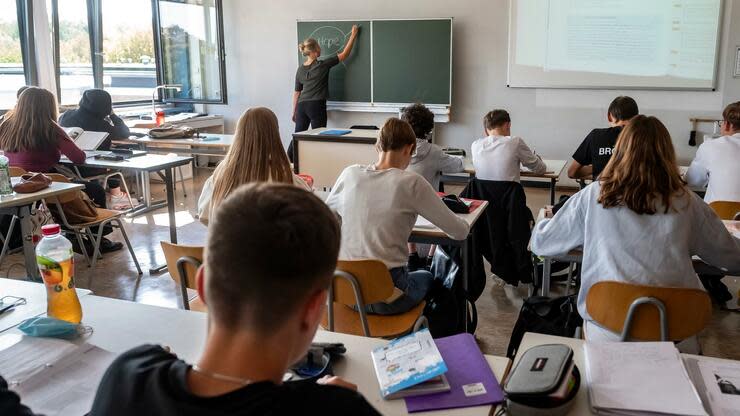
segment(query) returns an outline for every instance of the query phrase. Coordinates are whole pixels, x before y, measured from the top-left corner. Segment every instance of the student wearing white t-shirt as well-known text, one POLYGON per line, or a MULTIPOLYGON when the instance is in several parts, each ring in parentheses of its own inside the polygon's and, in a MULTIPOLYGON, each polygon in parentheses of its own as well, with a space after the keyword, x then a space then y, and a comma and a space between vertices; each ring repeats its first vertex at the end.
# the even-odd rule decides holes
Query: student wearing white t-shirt
POLYGON ((536 255, 551 256, 565 253, 583 246, 582 281, 578 299, 578 309, 585 322, 586 340, 618 340, 619 336, 593 322, 587 312, 585 301, 590 287, 599 281, 613 280, 643 285, 702 289, 702 285, 692 266, 692 255, 697 255, 711 265, 733 271, 740 271, 740 240, 732 236, 708 205, 686 187, 680 176, 670 135, 664 125, 657 118, 638 115, 622 132, 610 160, 599 179, 571 197, 552 219, 539 221, 532 235, 531 248, 536 255))
POLYGON ((471 152, 472 160, 476 173, 476 177, 481 180, 520 182, 520 163, 536 174, 543 174, 546 170, 546 164, 527 145, 521 137, 511 136, 511 119, 507 111, 498 109, 489 112, 484 118, 484 132, 488 136, 477 140, 472 144, 471 152))
POLYGON ((690 186, 707 187, 704 200, 708 203, 715 201, 731 201, 740 202, 740 102, 735 102, 726 107, 723 113, 721 137, 703 143, 699 148, 686 174, 686 180, 690 186))
POLYGON ((382 302, 367 306, 368 312, 382 314, 394 314, 406 312, 423 300, 431 284, 432 276, 428 270, 408 271, 406 265, 408 253, 407 242, 418 216, 421 215, 457 241, 465 239, 469 232, 469 225, 447 208, 430 184, 420 175, 405 170, 409 164, 416 145, 416 136, 408 123, 397 118, 391 118, 386 121, 379 134, 376 145, 379 155, 375 164, 365 166, 355 165, 347 167, 340 175, 326 201, 341 219, 341 244, 339 260, 375 259, 382 261, 389 270, 395 286, 405 293, 390 303, 382 302))

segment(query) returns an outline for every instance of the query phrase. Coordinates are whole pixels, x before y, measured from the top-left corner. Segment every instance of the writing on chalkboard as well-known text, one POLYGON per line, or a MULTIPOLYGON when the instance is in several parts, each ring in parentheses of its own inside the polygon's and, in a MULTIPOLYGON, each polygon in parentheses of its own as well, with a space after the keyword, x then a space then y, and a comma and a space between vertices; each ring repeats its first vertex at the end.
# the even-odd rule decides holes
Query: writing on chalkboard
POLYGON ((351 33, 346 33, 339 29, 333 26, 321 26, 312 32, 309 37, 316 39, 322 49, 322 55, 331 55, 340 52, 350 34, 351 33))

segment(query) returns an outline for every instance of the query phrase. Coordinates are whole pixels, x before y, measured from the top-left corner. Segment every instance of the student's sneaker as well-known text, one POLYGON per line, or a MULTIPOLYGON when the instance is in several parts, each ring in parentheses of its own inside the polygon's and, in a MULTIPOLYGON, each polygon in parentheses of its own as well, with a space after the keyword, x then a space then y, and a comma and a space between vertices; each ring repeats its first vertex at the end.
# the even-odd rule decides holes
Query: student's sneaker
POLYGON ((426 265, 426 261, 417 254, 419 253, 412 253, 408 258, 408 264, 407 264, 409 271, 414 271, 422 269, 425 269, 426 265))
POLYGON ((128 194, 124 192, 121 192, 116 195, 111 194, 109 199, 109 203, 108 205, 110 209, 115 210, 122 211, 127 210, 132 208, 129 198, 128 194))

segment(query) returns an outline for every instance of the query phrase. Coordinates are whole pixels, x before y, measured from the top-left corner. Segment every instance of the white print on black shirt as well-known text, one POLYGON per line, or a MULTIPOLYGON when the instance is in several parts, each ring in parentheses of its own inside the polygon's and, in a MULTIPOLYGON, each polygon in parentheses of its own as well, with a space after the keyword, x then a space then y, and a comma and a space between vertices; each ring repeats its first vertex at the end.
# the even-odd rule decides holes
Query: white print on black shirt
POLYGON ((613 148, 609 147, 603 147, 598 149, 598 155, 601 156, 606 155, 610 155, 612 154, 613 148))

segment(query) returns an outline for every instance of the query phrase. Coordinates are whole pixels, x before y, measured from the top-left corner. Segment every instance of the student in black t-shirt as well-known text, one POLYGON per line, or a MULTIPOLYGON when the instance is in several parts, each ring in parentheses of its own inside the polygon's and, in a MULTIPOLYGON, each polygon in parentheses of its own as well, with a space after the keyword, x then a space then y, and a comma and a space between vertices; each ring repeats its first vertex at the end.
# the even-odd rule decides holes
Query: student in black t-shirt
POLYGON ((611 102, 608 111, 609 128, 595 129, 590 132, 573 155, 573 160, 568 169, 568 177, 575 179, 596 179, 610 160, 612 152, 622 128, 626 124, 639 113, 638 105, 633 98, 626 96, 619 96, 611 102))
POLYGON ((317 414, 378 415, 377 411, 356 391, 357 387, 336 377, 322 379, 318 382, 282 382, 286 369, 305 355, 325 311, 327 293, 336 265, 340 242, 340 228, 335 216, 323 202, 311 193, 290 185, 258 183, 242 186, 223 201, 211 217, 204 265, 197 273, 198 293, 208 306, 209 328, 203 353, 195 363, 186 363, 160 346, 144 345, 126 352, 114 361, 101 381, 91 415, 276 415, 317 414))

